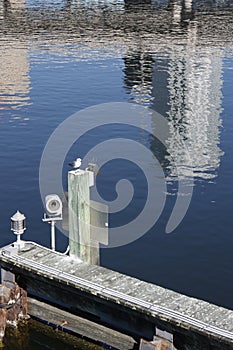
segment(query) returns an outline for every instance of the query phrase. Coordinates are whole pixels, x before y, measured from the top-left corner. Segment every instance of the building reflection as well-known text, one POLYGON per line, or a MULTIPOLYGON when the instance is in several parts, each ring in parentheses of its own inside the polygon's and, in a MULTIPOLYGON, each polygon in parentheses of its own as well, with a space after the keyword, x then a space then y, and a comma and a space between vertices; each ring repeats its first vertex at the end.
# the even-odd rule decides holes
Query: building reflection
MULTIPOLYGON (((216 171, 220 164, 220 158, 222 154, 219 145, 219 127, 221 123, 220 118, 221 107, 222 67, 222 59, 218 52, 200 53, 200 51, 194 49, 190 52, 188 49, 184 55, 173 52, 168 63, 167 68, 168 76, 167 87, 169 95, 168 97, 167 114, 170 132, 170 136, 167 142, 168 159, 170 164, 170 175, 174 175, 174 168, 172 164, 178 164, 181 171, 181 175, 188 175, 190 167, 194 170, 194 175, 203 178, 210 178, 216 176, 216 171)), ((156 100, 154 107, 156 110, 156 100)))
POLYGON ((7 0, 7 1, 9 4, 11 10, 22 9, 26 8, 25 7, 25 0, 7 0))
POLYGON ((7 0, 5 1, 1 0, 0 3, 0 20, 3 20, 4 19, 6 15, 7 5, 7 0))
POLYGON ((5 18, 13 12, 16 11, 20 10, 25 9, 26 3, 25 5, 25 0, 1 0, 0 3, 0 19, 4 19, 5 18))
MULTIPOLYGON (((0 61, 1 73, 0 96, 0 110, 13 109, 13 110, 29 104, 30 100, 29 96, 30 88, 30 78, 29 74, 30 70, 29 64, 27 43, 19 39, 16 39, 9 33, 5 39, 1 38, 1 50, 0 61)), ((15 11, 22 11, 25 7, 25 0, 5 0, 1 1, 2 11, 1 10, 2 18, 7 24, 11 26, 13 16, 15 11)))
POLYGON ((124 78, 125 87, 132 96, 135 102, 139 103, 143 102, 144 103, 150 103, 151 100, 153 100, 152 93, 152 83, 153 67, 152 63, 153 59, 152 54, 148 53, 144 53, 140 51, 136 51, 131 55, 129 55, 124 58, 125 66, 124 71, 125 75, 124 78))
POLYGON ((6 42, 2 41, 1 48, 0 62, 1 72, 0 97, 0 109, 16 109, 20 107, 28 105, 30 101, 29 93, 30 91, 30 79, 29 72, 30 70, 28 58, 28 49, 25 42, 15 41, 10 41, 8 36, 8 40, 6 42))
MULTIPOLYGON (((151 143, 151 147, 156 157, 164 167, 168 178, 174 178, 178 172, 180 176, 186 178, 191 175, 191 168, 197 178, 208 179, 216 177, 221 157, 223 153, 220 148, 220 136, 222 93, 222 64, 223 54, 221 50, 213 47, 203 48, 197 45, 198 36, 196 24, 191 22, 187 28, 186 41, 182 47, 173 46, 167 54, 144 54, 140 51, 128 53, 124 60, 125 64, 125 87, 132 97, 134 102, 148 104, 155 110, 167 118, 169 127, 169 135, 166 150, 155 138, 151 143)), ((152 130, 156 123, 152 119, 152 130)))

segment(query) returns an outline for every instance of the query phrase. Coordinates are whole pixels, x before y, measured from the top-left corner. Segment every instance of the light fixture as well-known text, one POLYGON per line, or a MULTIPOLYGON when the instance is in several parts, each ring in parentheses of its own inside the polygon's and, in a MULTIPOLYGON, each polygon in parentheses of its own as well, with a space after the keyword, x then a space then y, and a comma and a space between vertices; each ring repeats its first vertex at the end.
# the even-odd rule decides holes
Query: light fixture
POLYGON ((11 229, 16 236, 17 234, 17 239, 15 243, 16 247, 17 245, 19 249, 20 248, 24 246, 24 242, 21 241, 21 236, 24 232, 26 229, 26 219, 25 215, 21 213, 17 210, 17 211, 11 218, 11 229))

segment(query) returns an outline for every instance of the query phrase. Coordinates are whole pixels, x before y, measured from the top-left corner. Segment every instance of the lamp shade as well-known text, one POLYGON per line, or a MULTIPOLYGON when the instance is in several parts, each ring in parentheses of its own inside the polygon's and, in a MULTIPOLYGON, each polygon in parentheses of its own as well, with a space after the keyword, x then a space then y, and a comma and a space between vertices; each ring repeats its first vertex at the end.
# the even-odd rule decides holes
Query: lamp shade
POLYGON ((11 230, 16 234, 22 234, 26 228, 26 216, 18 211, 11 217, 11 230))

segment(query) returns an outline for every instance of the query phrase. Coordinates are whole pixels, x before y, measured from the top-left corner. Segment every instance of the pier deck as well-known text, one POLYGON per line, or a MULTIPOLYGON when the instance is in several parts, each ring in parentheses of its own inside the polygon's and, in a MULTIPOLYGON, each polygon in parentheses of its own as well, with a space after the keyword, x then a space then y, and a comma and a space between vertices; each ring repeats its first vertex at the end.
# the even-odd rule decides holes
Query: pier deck
POLYGON ((36 292, 39 296, 54 300, 61 305, 68 305, 76 314, 80 311, 92 316, 98 322, 106 324, 111 327, 122 329, 125 333, 149 339, 153 336, 155 327, 171 332, 178 339, 183 336, 192 343, 191 337, 195 337, 195 342, 198 337, 207 344, 214 344, 214 349, 233 349, 233 311, 193 298, 175 292, 110 270, 99 266, 90 265, 68 256, 55 252, 31 242, 26 242, 24 248, 19 252, 10 245, 0 249, 0 262, 3 269, 13 272, 18 277, 17 281, 22 282, 28 291, 36 292))

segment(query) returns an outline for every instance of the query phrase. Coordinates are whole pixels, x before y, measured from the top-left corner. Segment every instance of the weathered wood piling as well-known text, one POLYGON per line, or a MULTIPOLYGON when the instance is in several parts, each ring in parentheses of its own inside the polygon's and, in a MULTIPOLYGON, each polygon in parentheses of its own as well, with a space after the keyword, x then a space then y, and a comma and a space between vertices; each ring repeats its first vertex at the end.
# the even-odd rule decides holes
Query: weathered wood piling
POLYGON ((87 263, 95 265, 99 265, 100 258, 99 249, 99 243, 108 244, 108 234, 107 230, 108 224, 108 219, 107 206, 101 204, 93 201, 90 198, 90 189, 94 184, 94 177, 96 174, 96 165, 92 163, 90 169, 83 170, 79 169, 77 170, 69 171, 68 176, 68 220, 70 256, 78 258, 87 263))
POLYGON ((0 342, 2 342, 5 334, 6 324, 10 325, 17 328, 18 321, 24 319, 28 319, 28 306, 27 293, 24 289, 19 287, 19 285, 15 282, 8 281, 4 281, 4 284, 0 284, 0 342))
POLYGON ((86 171, 78 169, 79 170, 70 171, 68 174, 68 197, 69 219, 69 237, 70 255, 73 256, 79 257, 82 261, 86 261, 90 263, 97 264, 99 263, 99 256, 98 251, 91 246, 90 225, 90 186, 92 182, 93 173, 86 171))

